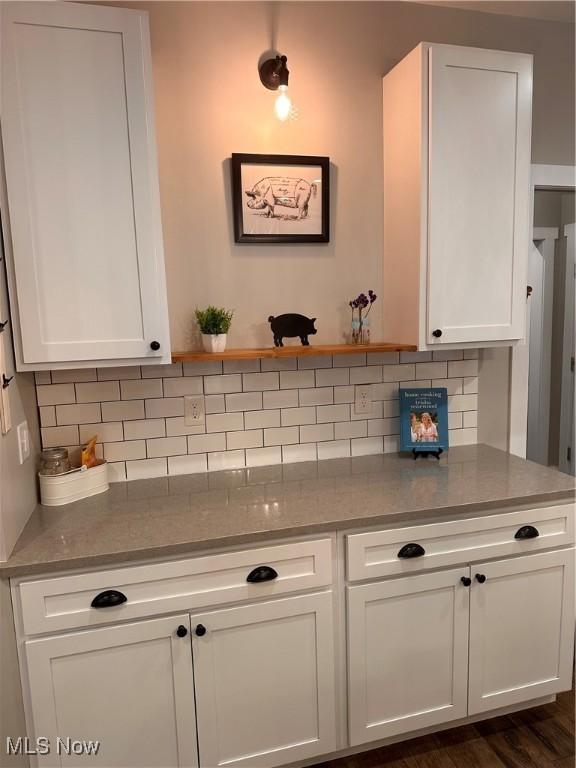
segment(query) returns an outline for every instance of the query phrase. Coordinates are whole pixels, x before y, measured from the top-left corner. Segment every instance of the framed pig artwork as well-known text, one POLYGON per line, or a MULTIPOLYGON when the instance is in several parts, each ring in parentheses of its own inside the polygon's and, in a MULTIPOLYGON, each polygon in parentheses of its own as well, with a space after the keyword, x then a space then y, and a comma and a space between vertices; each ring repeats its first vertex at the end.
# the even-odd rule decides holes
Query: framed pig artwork
POLYGON ((329 221, 329 157, 311 156, 232 154, 232 184, 235 242, 240 243, 326 243, 330 240, 329 221))

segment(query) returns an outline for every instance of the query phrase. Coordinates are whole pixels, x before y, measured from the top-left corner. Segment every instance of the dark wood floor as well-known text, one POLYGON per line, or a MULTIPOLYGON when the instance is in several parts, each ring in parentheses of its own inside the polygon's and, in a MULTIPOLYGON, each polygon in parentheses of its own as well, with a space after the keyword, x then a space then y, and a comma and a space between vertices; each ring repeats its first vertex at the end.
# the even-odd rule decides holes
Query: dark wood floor
POLYGON ((574 691, 559 695, 555 703, 471 725, 461 727, 353 756, 325 763, 316 768, 575 768, 574 691))

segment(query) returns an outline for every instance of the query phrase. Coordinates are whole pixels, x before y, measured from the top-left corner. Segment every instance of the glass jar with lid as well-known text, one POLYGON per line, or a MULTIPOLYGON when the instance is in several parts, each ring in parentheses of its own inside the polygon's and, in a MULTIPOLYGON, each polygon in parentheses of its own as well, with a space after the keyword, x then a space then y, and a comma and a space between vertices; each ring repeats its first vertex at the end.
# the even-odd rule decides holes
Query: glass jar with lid
POLYGON ((71 468, 68 449, 59 447, 57 448, 51 448, 43 450, 41 454, 39 472, 43 475, 59 475, 70 471, 71 468))

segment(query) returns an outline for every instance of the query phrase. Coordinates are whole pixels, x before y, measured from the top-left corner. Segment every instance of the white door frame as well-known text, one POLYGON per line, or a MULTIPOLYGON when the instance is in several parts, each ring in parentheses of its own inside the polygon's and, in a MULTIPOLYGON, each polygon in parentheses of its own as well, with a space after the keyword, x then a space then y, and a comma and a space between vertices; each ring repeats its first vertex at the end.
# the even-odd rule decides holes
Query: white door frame
MULTIPOLYGON (((528 408, 528 388, 529 360, 527 339, 511 348, 509 415, 509 433, 508 446, 509 452, 524 458, 526 457, 528 408)), ((572 190, 576 188, 576 166, 547 165, 533 164, 531 179, 531 210, 534 211, 534 193, 536 189, 561 189, 572 190)))
POLYGON ((533 288, 529 304, 527 338, 529 353, 529 383, 527 442, 527 458, 543 464, 548 464, 550 403, 552 316, 554 273, 554 257, 555 245, 559 232, 558 228, 550 228, 538 227, 533 230, 532 242, 528 268, 528 283, 533 288))
POLYGON ((564 317, 564 328, 562 354, 562 377, 559 455, 559 468, 566 473, 574 474, 576 449, 574 437, 574 422, 576 407, 576 388, 574 384, 574 371, 571 363, 574 359, 574 344, 576 337, 576 298, 575 294, 576 276, 575 250, 576 246, 576 224, 572 223, 564 227, 564 235, 567 239, 566 248, 565 296, 564 317), (570 446, 571 459, 568 459, 568 450, 570 446))

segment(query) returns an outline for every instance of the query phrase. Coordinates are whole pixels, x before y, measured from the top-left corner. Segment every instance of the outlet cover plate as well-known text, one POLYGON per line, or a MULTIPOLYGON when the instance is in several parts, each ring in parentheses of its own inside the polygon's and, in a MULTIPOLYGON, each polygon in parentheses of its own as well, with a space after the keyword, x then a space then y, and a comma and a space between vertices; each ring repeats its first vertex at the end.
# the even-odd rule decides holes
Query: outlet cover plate
POLYGON ((184 396, 184 424, 187 426, 203 426, 205 423, 205 403, 203 395, 184 396))
POLYGON ((372 386, 369 384, 355 385, 355 392, 354 411, 356 415, 369 414, 372 412, 372 386))

